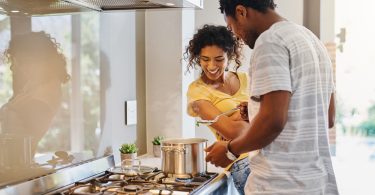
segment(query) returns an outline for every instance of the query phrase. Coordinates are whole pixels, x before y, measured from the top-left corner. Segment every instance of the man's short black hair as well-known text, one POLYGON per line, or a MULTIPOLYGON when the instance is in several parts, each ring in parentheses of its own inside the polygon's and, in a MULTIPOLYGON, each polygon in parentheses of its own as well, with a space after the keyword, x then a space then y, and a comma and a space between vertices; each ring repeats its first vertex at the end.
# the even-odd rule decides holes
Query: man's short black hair
POLYGON ((268 8, 273 9, 277 6, 276 5, 273 0, 219 0, 221 13, 226 14, 224 15, 235 17, 235 10, 237 5, 241 5, 245 7, 250 7, 254 9, 264 13, 266 12, 268 8))

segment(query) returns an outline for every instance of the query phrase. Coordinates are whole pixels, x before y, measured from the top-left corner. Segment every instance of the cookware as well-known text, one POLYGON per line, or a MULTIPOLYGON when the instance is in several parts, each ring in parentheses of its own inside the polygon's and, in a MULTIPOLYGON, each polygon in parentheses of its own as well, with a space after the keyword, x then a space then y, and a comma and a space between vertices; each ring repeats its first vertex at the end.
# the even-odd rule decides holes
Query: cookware
POLYGON ((205 152, 204 150, 207 146, 207 140, 200 138, 188 138, 184 139, 181 138, 177 139, 169 139, 163 140, 161 144, 162 158, 162 171, 167 174, 171 174, 177 177, 182 178, 189 178, 196 175, 201 173, 205 173, 207 169, 207 165, 205 161, 205 152))

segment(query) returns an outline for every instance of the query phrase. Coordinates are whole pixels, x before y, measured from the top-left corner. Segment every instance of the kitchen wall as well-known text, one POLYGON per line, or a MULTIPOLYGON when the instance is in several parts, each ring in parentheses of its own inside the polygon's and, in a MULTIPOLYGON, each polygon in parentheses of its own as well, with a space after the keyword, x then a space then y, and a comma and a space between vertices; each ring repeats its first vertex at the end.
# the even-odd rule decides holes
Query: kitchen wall
POLYGON ((185 74, 185 63, 182 59, 182 54, 187 40, 191 37, 194 27, 194 10, 187 10, 176 9, 174 10, 147 10, 145 14, 145 35, 146 83, 146 113, 147 123, 146 121, 148 151, 151 151, 152 146, 151 141, 153 137, 161 135, 168 138, 185 137, 194 137, 194 120, 186 114, 186 95, 187 86, 193 79, 193 74, 185 74))
POLYGON ((146 119, 147 121, 146 114, 146 75, 145 77, 146 72, 145 65, 146 61, 145 56, 145 13, 144 11, 136 11, 136 46, 135 44, 136 50, 136 88, 137 110, 137 134, 136 138, 137 138, 136 142, 139 147, 138 153, 141 154, 147 153, 147 142, 146 119))
POLYGON ((136 39, 137 41, 136 14, 135 10, 126 12, 104 13, 100 15, 100 45, 101 51, 100 55, 101 59, 101 88, 102 100, 101 98, 102 110, 101 119, 103 132, 100 149, 105 149, 104 145, 112 144, 116 160, 118 160, 119 154, 118 149, 121 144, 126 143, 134 143, 137 139, 137 125, 125 125, 125 119, 124 104, 126 100, 136 100, 136 65, 137 61, 136 54, 136 39))

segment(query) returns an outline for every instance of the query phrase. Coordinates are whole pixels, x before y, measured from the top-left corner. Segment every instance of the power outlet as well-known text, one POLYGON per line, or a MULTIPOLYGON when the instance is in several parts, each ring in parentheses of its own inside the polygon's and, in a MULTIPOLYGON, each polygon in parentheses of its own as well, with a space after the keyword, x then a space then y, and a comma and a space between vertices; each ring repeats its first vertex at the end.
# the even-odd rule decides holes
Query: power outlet
POLYGON ((133 125, 137 124, 137 105, 136 100, 132 100, 130 101, 125 101, 125 125, 133 125))

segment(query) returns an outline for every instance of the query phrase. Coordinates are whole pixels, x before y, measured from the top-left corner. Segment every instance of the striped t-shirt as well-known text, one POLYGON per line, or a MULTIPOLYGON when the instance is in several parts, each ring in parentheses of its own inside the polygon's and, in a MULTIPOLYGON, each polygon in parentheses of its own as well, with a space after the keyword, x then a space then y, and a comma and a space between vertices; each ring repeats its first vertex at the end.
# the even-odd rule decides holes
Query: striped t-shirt
MULTIPOLYGON (((329 150, 328 137, 328 111, 331 94, 334 90, 333 77, 331 63, 327 52, 321 41, 310 31, 304 27, 288 21, 282 21, 276 23, 260 35, 255 44, 251 59, 250 72, 250 95, 257 97, 275 91, 281 90, 291 92, 287 123, 279 136, 269 145, 261 149, 259 153, 250 160, 251 172, 248 178, 245 190, 247 194, 320 194, 338 194, 337 187, 329 150)), ((259 102, 252 100, 258 98, 250 98, 249 103, 249 110, 250 116, 255 116, 259 107, 259 102)))

